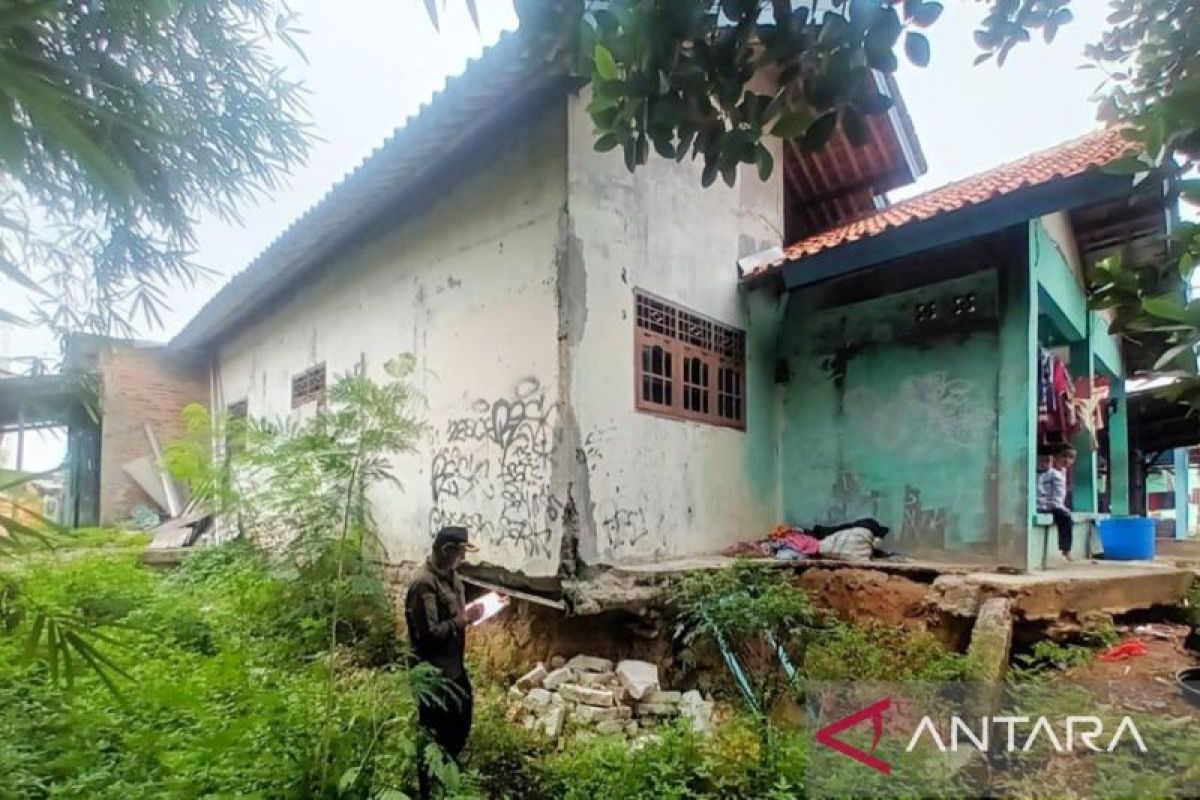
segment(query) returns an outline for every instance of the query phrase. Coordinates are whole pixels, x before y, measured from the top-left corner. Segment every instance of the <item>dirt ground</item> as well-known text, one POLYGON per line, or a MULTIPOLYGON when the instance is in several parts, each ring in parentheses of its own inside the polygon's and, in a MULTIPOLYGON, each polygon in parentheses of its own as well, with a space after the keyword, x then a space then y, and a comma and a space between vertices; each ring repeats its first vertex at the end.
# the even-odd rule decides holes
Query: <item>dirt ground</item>
POLYGON ((1066 675, 1070 680, 1095 684, 1104 697, 1106 703, 1116 710, 1159 713, 1172 717, 1188 717, 1200 721, 1200 709, 1183 699, 1175 676, 1178 671, 1187 667, 1200 666, 1200 659, 1183 649, 1183 641, 1189 630, 1188 626, 1157 623, 1138 633, 1138 625, 1117 626, 1124 638, 1138 638, 1146 644, 1148 651, 1145 655, 1121 661, 1107 662, 1096 659, 1086 666, 1069 671, 1066 675))
POLYGON ((811 569, 801 574, 797 582, 801 586, 811 591, 819 603, 829 608, 845 619, 856 622, 877 622, 889 625, 920 625, 926 606, 929 586, 902 576, 889 574, 878 570, 841 568, 837 569, 811 569))

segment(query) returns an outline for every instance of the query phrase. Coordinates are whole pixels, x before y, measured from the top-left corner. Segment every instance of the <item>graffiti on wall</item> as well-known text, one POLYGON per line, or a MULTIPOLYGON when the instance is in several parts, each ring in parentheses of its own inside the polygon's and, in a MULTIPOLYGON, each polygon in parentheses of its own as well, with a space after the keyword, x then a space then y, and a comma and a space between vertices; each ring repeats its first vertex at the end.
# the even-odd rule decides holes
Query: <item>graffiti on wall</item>
POLYGON ((463 524, 491 545, 516 549, 527 557, 551 557, 552 530, 563 514, 562 502, 550 493, 556 406, 546 400, 545 391, 536 377, 520 380, 510 397, 474 401, 468 414, 449 420, 436 438, 430 472, 432 503, 430 526, 432 532, 447 524, 463 524))
POLYGON ((883 495, 878 490, 867 490, 858 474, 850 470, 838 469, 830 490, 830 502, 826 510, 826 517, 818 522, 826 524, 839 524, 855 518, 880 516, 880 506, 883 495))
POLYGON ((599 504, 597 516, 601 530, 604 532, 609 552, 616 554, 623 551, 631 551, 636 549, 649 537, 649 530, 644 509, 619 506, 615 500, 605 500, 599 504))
POLYGON ((845 404, 847 419, 876 447, 889 450, 927 451, 942 448, 970 449, 986 441, 995 432, 995 413, 988 396, 976 383, 966 379, 952 377, 942 370, 904 378, 895 391, 884 395, 870 388, 856 388, 846 393, 845 404))
POLYGON ((907 484, 904 491, 904 501, 903 521, 899 539, 911 548, 921 546, 942 549, 946 546, 949 532, 949 516, 947 508, 927 508, 923 506, 920 489, 907 484))

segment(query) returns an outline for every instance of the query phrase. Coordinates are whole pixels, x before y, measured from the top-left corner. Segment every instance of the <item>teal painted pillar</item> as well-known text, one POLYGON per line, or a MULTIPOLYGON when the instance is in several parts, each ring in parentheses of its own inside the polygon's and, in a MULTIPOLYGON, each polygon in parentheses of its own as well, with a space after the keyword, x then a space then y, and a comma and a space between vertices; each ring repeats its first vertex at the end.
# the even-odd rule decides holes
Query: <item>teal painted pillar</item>
POLYGON ((1180 540, 1188 538, 1190 523, 1190 518, 1189 452, 1187 448, 1176 448, 1174 452, 1174 464, 1175 478, 1174 482, 1175 496, 1175 539, 1180 540))
MULTIPOLYGON (((1098 455, 1092 435, 1085 430, 1076 436, 1073 442, 1077 455, 1071 486, 1071 498, 1074 511, 1087 512, 1094 512, 1098 510, 1098 478, 1097 467, 1098 455)), ((1072 377, 1077 378, 1085 378, 1094 386, 1095 370, 1094 353, 1090 341, 1085 340, 1070 344, 1070 362, 1072 377)))
POLYGON ((1128 515, 1130 511, 1130 471, 1127 398, 1123 379, 1113 378, 1112 396, 1116 401, 1116 406, 1109 418, 1109 479, 1111 503, 1110 510, 1113 515, 1128 515))
POLYGON ((1037 396, 1037 306, 1036 283, 1032 278, 1029 258, 1023 251, 1016 251, 998 273, 1003 313, 1000 326, 999 356, 997 464, 996 483, 996 527, 999 559, 1011 566, 1029 569, 1036 567, 1030 532, 1036 507, 1035 493, 1037 396))

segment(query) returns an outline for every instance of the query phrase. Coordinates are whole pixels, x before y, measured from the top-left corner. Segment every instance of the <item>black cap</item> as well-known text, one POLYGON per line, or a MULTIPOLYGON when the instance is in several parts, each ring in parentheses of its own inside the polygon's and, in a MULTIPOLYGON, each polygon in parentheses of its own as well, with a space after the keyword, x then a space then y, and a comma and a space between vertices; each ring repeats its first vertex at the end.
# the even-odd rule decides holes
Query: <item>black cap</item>
POLYGON ((457 526, 446 526, 441 529, 435 537, 433 545, 434 551, 440 551, 445 545, 457 545, 462 547, 468 551, 475 551, 479 549, 476 546, 471 544, 468 539, 468 532, 465 527, 457 526))

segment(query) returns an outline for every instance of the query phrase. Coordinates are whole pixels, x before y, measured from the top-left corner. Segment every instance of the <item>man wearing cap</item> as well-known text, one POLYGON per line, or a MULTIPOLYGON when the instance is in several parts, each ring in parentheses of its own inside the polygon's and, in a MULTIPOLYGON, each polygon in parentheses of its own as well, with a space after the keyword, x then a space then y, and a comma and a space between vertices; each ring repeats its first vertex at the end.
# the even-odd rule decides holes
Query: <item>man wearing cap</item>
MULTIPOLYGON (((417 658, 436 667, 451 684, 445 697, 421 697, 418 706, 419 724, 450 758, 457 759, 468 739, 473 717, 473 691, 464 663, 465 629, 482 615, 482 607, 466 605, 463 583, 456 572, 468 553, 477 549, 469 543, 467 529, 449 525, 441 529, 435 537, 431 554, 409 587, 405 603, 405 614, 411 645, 417 658)), ((423 753, 418 760, 421 797, 430 797, 430 783, 423 753)))

